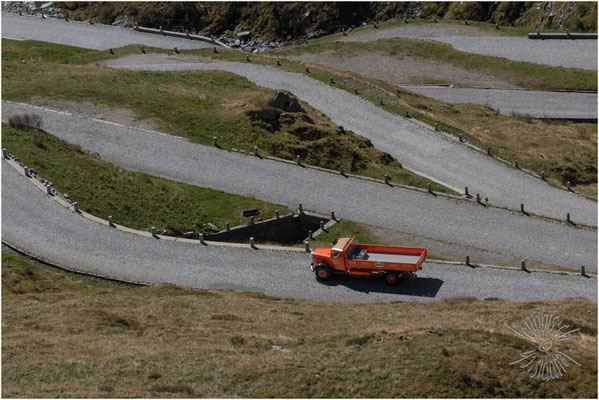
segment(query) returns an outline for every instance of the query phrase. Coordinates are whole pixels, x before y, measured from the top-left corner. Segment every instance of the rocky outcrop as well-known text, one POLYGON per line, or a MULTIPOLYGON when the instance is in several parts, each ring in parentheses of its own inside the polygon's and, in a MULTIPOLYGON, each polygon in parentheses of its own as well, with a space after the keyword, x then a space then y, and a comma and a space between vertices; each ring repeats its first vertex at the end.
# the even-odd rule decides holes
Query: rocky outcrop
POLYGON ((277 92, 273 98, 269 103, 270 106, 284 111, 291 112, 300 112, 305 113, 305 110, 301 106, 296 98, 284 92, 277 92))

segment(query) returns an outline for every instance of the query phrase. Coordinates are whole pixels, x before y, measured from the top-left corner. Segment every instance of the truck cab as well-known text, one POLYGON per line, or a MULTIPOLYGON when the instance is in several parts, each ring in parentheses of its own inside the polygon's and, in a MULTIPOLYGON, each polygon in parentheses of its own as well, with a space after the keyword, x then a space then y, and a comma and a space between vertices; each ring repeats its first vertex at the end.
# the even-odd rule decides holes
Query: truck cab
POLYGON ((395 246, 389 246, 366 244, 367 245, 358 244, 355 237, 344 237, 337 240, 331 248, 316 248, 312 253, 311 269, 319 280, 326 280, 333 274, 364 275, 384 275, 388 284, 394 285, 402 274, 415 272, 421 269, 427 255, 426 248, 395 246))

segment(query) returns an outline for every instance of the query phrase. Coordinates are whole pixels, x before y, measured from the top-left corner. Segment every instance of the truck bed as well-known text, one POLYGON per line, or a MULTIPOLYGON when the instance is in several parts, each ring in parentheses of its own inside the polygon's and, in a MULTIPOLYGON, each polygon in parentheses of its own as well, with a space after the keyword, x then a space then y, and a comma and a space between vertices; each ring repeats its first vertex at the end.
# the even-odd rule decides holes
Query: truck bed
POLYGON ((368 251, 365 261, 380 262, 402 263, 406 264, 408 263, 413 264, 417 264, 420 258, 420 255, 400 254, 374 252, 368 251))

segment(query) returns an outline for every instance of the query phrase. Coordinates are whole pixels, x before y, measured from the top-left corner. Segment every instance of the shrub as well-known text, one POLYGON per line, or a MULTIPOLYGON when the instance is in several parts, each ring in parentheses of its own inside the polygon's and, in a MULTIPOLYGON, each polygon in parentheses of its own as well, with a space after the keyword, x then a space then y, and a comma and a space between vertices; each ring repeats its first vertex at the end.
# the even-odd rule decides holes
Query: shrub
POLYGON ((40 115, 36 114, 23 114, 19 115, 14 115, 9 118, 9 125, 15 128, 22 129, 29 128, 41 130, 42 124, 42 119, 40 115))

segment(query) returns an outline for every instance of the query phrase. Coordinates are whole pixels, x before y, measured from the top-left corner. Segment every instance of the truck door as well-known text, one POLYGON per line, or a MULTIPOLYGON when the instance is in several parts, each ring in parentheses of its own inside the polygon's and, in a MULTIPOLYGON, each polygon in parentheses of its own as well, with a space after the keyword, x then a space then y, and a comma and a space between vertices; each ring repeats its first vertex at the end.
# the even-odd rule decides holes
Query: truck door
POLYGON ((345 269, 345 265, 344 261, 343 252, 338 250, 332 249, 331 254, 332 268, 339 270, 343 270, 345 269))

